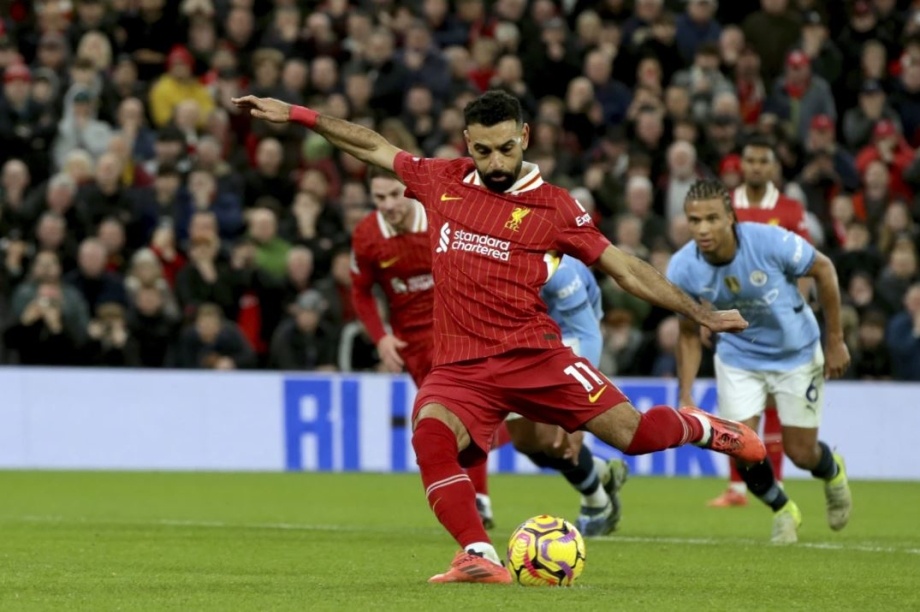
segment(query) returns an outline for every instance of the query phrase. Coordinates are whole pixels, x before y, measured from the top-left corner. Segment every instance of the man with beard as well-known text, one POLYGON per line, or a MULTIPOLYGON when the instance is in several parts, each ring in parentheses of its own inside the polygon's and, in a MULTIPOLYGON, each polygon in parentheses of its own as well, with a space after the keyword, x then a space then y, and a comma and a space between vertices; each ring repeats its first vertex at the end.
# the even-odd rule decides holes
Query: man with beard
POLYGON ((434 366, 417 394, 413 411, 413 444, 428 502, 440 522, 462 548, 447 571, 428 579, 434 583, 468 582, 502 584, 513 582, 482 524, 476 508, 475 491, 463 468, 484 463, 497 428, 512 411, 535 421, 559 425, 570 432, 584 429, 627 454, 638 455, 692 443, 752 463, 762 462, 767 451, 752 429, 691 408, 654 407, 641 414, 597 368, 562 343, 560 328, 548 315, 539 293, 565 253, 601 268, 629 292, 682 314, 716 332, 739 332, 748 326, 737 310, 721 312, 706 308, 668 282, 652 266, 615 248, 593 225, 590 214, 564 190, 544 182, 537 167, 522 160, 531 135, 518 99, 502 91, 490 91, 474 99, 464 109, 468 158, 450 160, 413 157, 368 128, 277 100, 245 96, 232 102, 253 117, 277 123, 297 122, 313 130, 338 148, 364 162, 394 172, 427 210, 434 280, 434 366))
MULTIPOLYGON (((352 295, 357 313, 375 344, 385 369, 391 372, 408 371, 418 389, 432 368, 434 282, 432 276, 432 256, 428 233, 428 217, 422 204, 405 196, 405 185, 392 175, 372 168, 369 189, 378 212, 365 216, 353 234, 352 295), (385 329, 373 292, 375 284, 382 289, 388 306, 390 330, 385 329)), ((568 439, 559 427, 509 417, 507 428, 511 443, 538 466, 558 470, 582 496, 577 526, 586 537, 606 535, 615 529, 620 516, 620 506, 616 491, 626 479, 626 466, 621 460, 597 461, 588 447, 582 446, 580 431, 568 439)), ((597 364, 600 358, 600 291, 592 274, 584 265, 566 257, 542 292, 551 314, 561 327, 563 336, 578 354, 597 364)), ((490 529, 494 524, 487 482, 487 464, 482 463, 465 470, 476 492, 477 509, 485 527, 490 529)), ((496 444, 508 442, 502 431, 496 438, 496 444)))

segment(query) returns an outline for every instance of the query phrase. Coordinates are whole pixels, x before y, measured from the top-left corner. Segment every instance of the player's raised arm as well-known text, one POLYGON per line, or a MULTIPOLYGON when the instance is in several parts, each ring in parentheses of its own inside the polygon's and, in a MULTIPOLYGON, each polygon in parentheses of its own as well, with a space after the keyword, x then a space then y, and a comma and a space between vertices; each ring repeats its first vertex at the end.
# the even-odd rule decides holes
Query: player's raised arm
POLYGON ((850 363, 850 357, 844 338, 840 314, 841 306, 841 299, 836 270, 830 259, 822 253, 817 252, 813 263, 806 275, 815 279, 817 287, 818 299, 824 315, 826 331, 825 376, 829 378, 838 378, 844 375, 850 363))
POLYGON ((665 278, 651 265, 611 245, 604 250, 597 264, 603 271, 611 276, 626 291, 646 301, 681 314, 715 332, 741 332, 749 325, 737 310, 717 311, 707 309, 665 278))
POLYGON ((393 145, 378 133, 363 126, 333 117, 320 114, 309 108, 289 104, 273 98, 264 98, 248 95, 231 100, 238 108, 249 112, 255 118, 277 123, 295 122, 303 125, 323 136, 334 146, 352 155, 363 162, 393 171, 395 156, 402 151, 393 145))
POLYGON ((702 347, 698 324, 686 318, 680 318, 680 331, 676 353, 677 374, 679 387, 679 405, 694 405, 692 397, 692 388, 698 374, 702 356, 702 347))

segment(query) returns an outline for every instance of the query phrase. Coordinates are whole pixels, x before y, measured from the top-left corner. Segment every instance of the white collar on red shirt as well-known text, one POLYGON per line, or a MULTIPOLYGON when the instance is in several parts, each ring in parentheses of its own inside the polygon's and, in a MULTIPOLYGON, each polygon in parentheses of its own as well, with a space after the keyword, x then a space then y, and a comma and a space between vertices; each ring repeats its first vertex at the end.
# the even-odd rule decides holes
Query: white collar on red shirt
MULTIPOLYGON (((411 200, 413 206, 415 211, 414 223, 409 233, 428 232, 428 222, 426 210, 422 204, 416 200, 411 200)), ((386 221, 381 213, 377 210, 376 214, 379 228, 384 238, 391 238, 400 234, 391 224, 386 221)))
MULTIPOLYGON (((522 169, 522 176, 508 189, 504 192, 510 195, 517 195, 540 187, 544 182, 537 165, 530 162, 524 162, 522 169)), ((471 185, 482 186, 481 178, 478 172, 476 169, 463 179, 463 182, 471 185)))
MULTIPOLYGON (((762 209, 774 209, 779 199, 780 193, 772 182, 768 182, 766 186, 766 191, 758 207, 762 209)), ((745 187, 743 184, 734 189, 734 207, 739 208, 752 208, 751 204, 747 196, 745 187)))

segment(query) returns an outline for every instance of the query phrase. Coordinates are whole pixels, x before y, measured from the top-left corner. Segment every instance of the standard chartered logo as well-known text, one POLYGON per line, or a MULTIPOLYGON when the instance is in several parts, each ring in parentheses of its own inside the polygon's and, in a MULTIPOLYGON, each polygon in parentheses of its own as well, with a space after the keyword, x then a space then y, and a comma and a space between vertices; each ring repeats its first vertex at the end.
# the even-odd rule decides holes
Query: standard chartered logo
POLYGON ((462 230, 451 231, 449 223, 444 223, 440 230, 439 243, 435 253, 445 253, 449 250, 469 252, 503 261, 508 261, 510 257, 510 242, 506 240, 501 240, 488 235, 474 233, 462 230))

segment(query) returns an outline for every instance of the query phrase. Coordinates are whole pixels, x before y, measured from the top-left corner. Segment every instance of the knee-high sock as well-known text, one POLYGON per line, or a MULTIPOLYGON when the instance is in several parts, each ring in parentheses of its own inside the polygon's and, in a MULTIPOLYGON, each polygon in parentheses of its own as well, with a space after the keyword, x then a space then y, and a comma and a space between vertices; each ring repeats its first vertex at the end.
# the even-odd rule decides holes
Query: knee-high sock
POLYGON ((428 502, 440 522, 464 549, 472 543, 490 542, 476 509, 474 489, 470 479, 460 466, 455 435, 447 425, 433 418, 425 418, 418 421, 412 440, 428 502))
POLYGON ((762 438, 766 447, 768 456, 772 465, 774 475, 777 482, 781 482, 783 470, 784 452, 782 437, 782 426, 779 420, 778 412, 775 406, 769 404, 764 413, 763 436, 762 438))
POLYGON ((594 465, 593 454, 586 446, 582 446, 578 458, 577 464, 573 464, 571 460, 552 457, 542 452, 527 455, 538 466, 558 470, 573 487, 585 496, 591 495, 597 491, 600 486, 600 478, 594 465))
POLYGON ((786 494, 776 481, 772 466, 769 458, 759 463, 749 466, 737 465, 738 472, 752 493, 775 511, 781 509, 788 501, 786 494))
POLYGON ((641 420, 632 440, 624 453, 631 455, 639 455, 675 447, 700 440, 704 434, 703 426, 697 418, 685 415, 667 406, 655 406, 641 415, 641 420))
POLYGON ((488 496, 488 465, 487 461, 479 465, 467 468, 466 472, 469 477, 476 494, 488 496))

